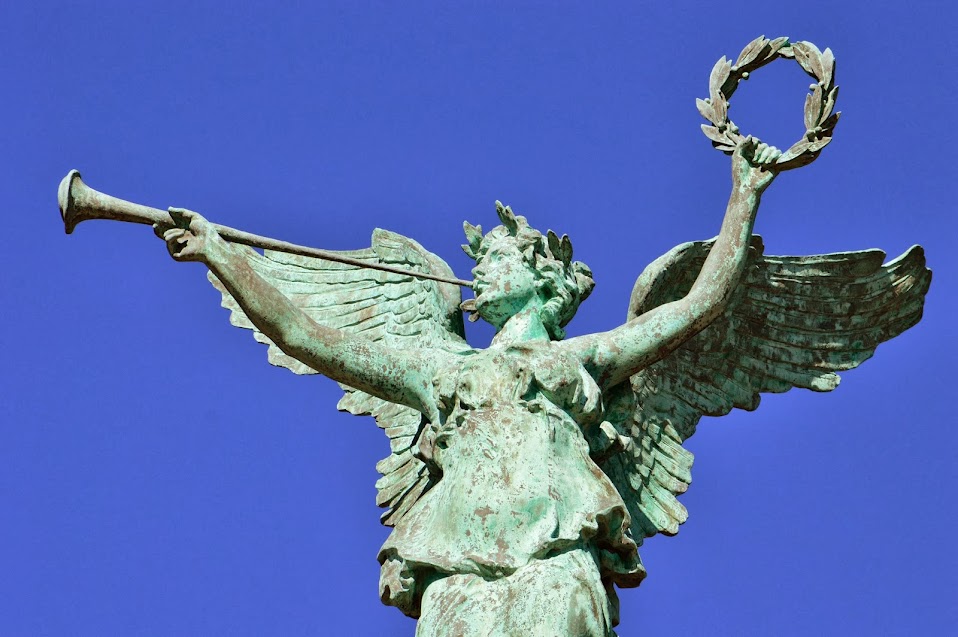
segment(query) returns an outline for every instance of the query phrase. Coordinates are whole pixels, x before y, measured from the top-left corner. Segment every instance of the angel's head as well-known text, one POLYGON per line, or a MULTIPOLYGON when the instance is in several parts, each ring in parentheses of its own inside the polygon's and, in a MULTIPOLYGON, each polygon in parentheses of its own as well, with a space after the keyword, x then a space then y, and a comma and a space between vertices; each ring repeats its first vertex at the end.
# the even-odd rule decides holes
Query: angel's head
POLYGON ((567 236, 560 238, 550 230, 545 235, 530 226, 525 217, 515 215, 509 207, 496 202, 497 212, 502 224, 483 236, 481 227, 465 223, 464 227, 468 242, 462 249, 478 263, 474 269, 476 300, 475 308, 480 316, 499 329, 536 294, 541 302, 540 316, 552 339, 562 339, 565 334, 563 328, 573 317, 580 303, 587 298, 594 286, 591 270, 581 262, 572 260, 572 246, 567 236))

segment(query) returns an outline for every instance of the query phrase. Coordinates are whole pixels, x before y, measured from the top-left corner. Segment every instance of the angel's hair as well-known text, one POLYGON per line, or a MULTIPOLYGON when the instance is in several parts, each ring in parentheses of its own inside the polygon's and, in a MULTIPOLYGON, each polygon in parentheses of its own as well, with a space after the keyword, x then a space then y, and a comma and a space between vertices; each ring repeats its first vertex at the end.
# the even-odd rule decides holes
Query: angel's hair
POLYGON ((560 239, 551 229, 545 235, 530 226, 525 217, 515 215, 511 208, 496 201, 497 214, 502 223, 483 236, 481 226, 473 226, 466 221, 464 228, 468 242, 462 246, 467 255, 479 263, 494 242, 510 236, 515 242, 525 261, 536 272, 538 288, 546 300, 540 316, 552 339, 561 340, 565 335, 563 328, 573 317, 580 303, 588 297, 594 286, 591 270, 581 261, 572 261, 572 246, 568 236, 564 235, 560 239))

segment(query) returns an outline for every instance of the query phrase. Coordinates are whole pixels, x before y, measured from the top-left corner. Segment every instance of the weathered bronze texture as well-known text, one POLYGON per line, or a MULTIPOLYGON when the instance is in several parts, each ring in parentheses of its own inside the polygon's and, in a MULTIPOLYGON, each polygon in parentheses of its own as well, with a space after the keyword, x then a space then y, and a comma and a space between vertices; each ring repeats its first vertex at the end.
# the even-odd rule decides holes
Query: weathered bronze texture
POLYGON ((790 58, 796 60, 805 72, 816 81, 810 85, 804 108, 804 122, 806 131, 803 137, 775 160, 775 169, 779 171, 793 169, 811 163, 831 140, 841 113, 834 110, 839 90, 835 82, 835 57, 828 47, 823 53, 811 42, 789 42, 785 36, 770 40, 761 35, 745 47, 734 64, 723 56, 714 66, 710 75, 708 98, 695 100, 699 113, 713 125, 702 125, 703 131, 717 149, 729 154, 745 139, 738 128, 728 117, 729 100, 741 80, 747 80, 752 72, 778 58, 790 58))
MULTIPOLYGON (((79 171, 71 170, 61 181, 58 190, 58 203, 66 234, 71 234, 80 222, 93 219, 105 219, 165 227, 174 227, 178 222, 169 212, 119 199, 90 188, 82 180, 79 171)), ((454 284, 471 288, 470 281, 420 272, 408 271, 382 264, 363 263, 337 252, 302 246, 258 235, 213 223, 220 236, 226 240, 236 244, 322 259, 335 262, 454 284)))
POLYGON ((102 218, 152 224, 175 260, 205 263, 234 325, 248 329, 268 348, 269 361, 299 374, 323 374, 339 382, 345 393, 337 407, 352 414, 373 416, 390 439, 391 454, 380 462, 377 503, 386 509, 381 521, 394 529, 379 553, 381 600, 418 619, 419 637, 535 635, 610 636, 619 620, 615 587, 636 587, 646 576, 637 548, 652 534, 675 535, 688 514, 676 498, 690 486, 692 455, 683 446, 704 415, 721 416, 735 408, 756 410, 762 392, 782 392, 794 387, 830 392, 839 385, 837 372, 855 368, 873 354, 877 346, 919 322, 931 276, 918 245, 886 264, 880 250, 797 257, 765 256, 761 240, 752 231, 763 193, 781 172, 811 163, 829 141, 836 123, 833 55, 804 42, 758 38, 747 46, 734 65, 723 57, 712 71, 709 100, 698 100, 699 111, 714 125, 702 127, 717 148, 732 155, 732 188, 720 233, 712 240, 681 244, 649 265, 635 283, 625 323, 611 331, 565 339, 564 327, 593 288, 592 271, 574 258, 569 237, 533 229, 523 217, 497 202, 499 225, 487 233, 466 222, 464 251, 476 262, 472 282, 457 278, 445 262, 408 237, 376 229, 369 249, 346 252, 312 250, 212 224, 195 212, 175 208, 165 212, 118 200, 85 187, 74 170, 60 184, 60 207, 68 234, 83 219, 102 218), (806 136, 784 153, 738 131, 728 118, 728 99, 740 79, 777 57, 794 57, 815 80, 805 110, 806 136), (475 349, 464 340, 463 310, 492 324, 498 332, 487 349, 475 349), (475 298, 462 302, 461 285, 473 287, 475 298))

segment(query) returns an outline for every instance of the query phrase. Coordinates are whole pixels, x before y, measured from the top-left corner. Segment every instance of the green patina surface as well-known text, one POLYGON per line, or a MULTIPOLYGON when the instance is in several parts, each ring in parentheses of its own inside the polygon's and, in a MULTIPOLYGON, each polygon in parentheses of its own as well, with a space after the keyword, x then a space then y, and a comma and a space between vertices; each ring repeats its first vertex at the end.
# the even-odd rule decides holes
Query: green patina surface
MULTIPOLYGON (((473 298, 463 302, 450 267, 412 239, 376 229, 369 249, 339 254, 336 261, 287 252, 283 245, 260 253, 224 239, 242 235, 244 244, 269 246, 182 209, 170 210, 171 218, 82 188, 69 175, 60 191, 66 226, 95 217, 154 223, 175 260, 204 262, 234 325, 253 330, 258 341, 268 344, 269 361, 300 374, 322 374, 339 381, 345 392, 339 409, 373 416, 390 439, 391 454, 379 463, 378 500, 392 533, 380 551, 382 601, 418 619, 417 635, 429 637, 531 635, 608 636, 619 621, 616 587, 636 587, 646 575, 637 550, 647 536, 676 533, 688 514, 676 498, 690 485, 692 456, 683 446, 703 415, 720 416, 734 408, 756 409, 761 392, 782 392, 796 386, 826 392, 838 386, 837 372, 853 368, 872 355, 877 345, 918 322, 931 277, 919 246, 886 264, 880 250, 801 257, 767 257, 752 230, 762 194, 780 171, 802 163, 780 163, 781 153, 751 138, 732 139, 732 191, 719 236, 709 241, 682 244, 651 264, 637 279, 624 325, 610 331, 564 340, 563 328, 593 288, 592 271, 574 259, 570 239, 538 230, 497 202, 499 225, 487 233, 467 223, 465 251, 475 260, 473 298), (463 310, 496 326, 497 334, 487 349, 473 349, 463 338, 463 310)), ((769 58, 772 41, 761 39, 748 46, 742 68, 769 58)), ((831 84, 833 72, 808 63, 831 84)), ((806 59, 814 47, 795 48, 806 59)))

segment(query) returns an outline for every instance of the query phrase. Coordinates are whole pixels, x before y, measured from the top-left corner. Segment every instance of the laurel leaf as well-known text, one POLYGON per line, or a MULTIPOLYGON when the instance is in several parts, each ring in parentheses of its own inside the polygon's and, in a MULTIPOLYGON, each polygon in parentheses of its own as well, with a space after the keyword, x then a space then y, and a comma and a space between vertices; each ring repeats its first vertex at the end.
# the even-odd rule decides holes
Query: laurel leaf
POLYGON ((835 57, 830 48, 826 48, 821 57, 823 71, 823 75, 821 81, 827 90, 833 87, 835 79, 835 57))
POLYGON ((806 41, 803 43, 807 46, 809 54, 809 63, 811 64, 815 77, 821 82, 824 76, 823 55, 822 53, 814 43, 806 41))
POLYGON ((815 113, 816 107, 818 104, 814 99, 814 94, 809 92, 806 96, 804 108, 804 123, 807 130, 813 129, 817 124, 815 113))
POLYGON ((824 122, 832 113, 837 99, 838 91, 838 87, 836 86, 830 90, 827 97, 825 105, 822 110, 821 118, 824 122))
POLYGON ((784 46, 787 50, 788 41, 788 37, 779 37, 769 42, 769 50, 765 57, 768 58, 780 56, 785 57, 793 57, 787 54, 783 48, 784 46))
POLYGON ((777 160, 776 165, 779 166, 797 158, 808 150, 812 143, 806 140, 805 141, 801 141, 794 144, 781 155, 777 160))
POLYGON ((730 141, 726 136, 715 127, 702 124, 701 127, 704 133, 709 139, 718 144, 729 145, 730 141))
POLYGON ((831 142, 832 137, 828 136, 815 141, 810 143, 807 149, 807 152, 812 153, 817 153, 831 142))
POLYGON ((818 125, 821 120, 821 116, 823 103, 823 92, 820 84, 814 84, 806 97, 805 108, 805 119, 806 129, 811 129, 818 125))
POLYGON ((720 94, 718 100, 714 100, 712 103, 713 112, 716 118, 713 123, 717 124, 725 124, 728 118, 728 111, 729 103, 722 92, 720 94))
POLYGON ((763 34, 745 46, 735 64, 740 71, 757 59, 763 54, 763 50, 769 42, 763 34))
POLYGON ((564 234, 561 238, 560 243, 560 257, 564 264, 568 266, 571 262, 573 254, 573 247, 568 235, 564 234))
POLYGON ((497 214, 499 217, 502 223, 512 235, 516 235, 518 231, 518 222, 515 215, 509 206, 504 206, 500 201, 496 201, 497 214))
POLYGON ((785 43, 788 45, 783 45, 778 52, 779 57, 794 59, 795 57, 795 52, 792 47, 792 43, 785 43))
POLYGON ((814 44, 805 41, 793 43, 791 47, 795 54, 795 58, 806 72, 817 80, 820 80, 824 75, 820 60, 821 53, 814 44))
POLYGON ((806 72, 814 77, 814 73, 808 59, 809 57, 807 49, 803 46, 804 42, 795 42, 797 43, 792 43, 791 48, 795 59, 802 67, 806 72))
POLYGON ((812 163, 817 156, 817 153, 808 152, 811 143, 807 141, 803 141, 795 144, 776 160, 775 168, 781 171, 790 170, 796 168, 812 163))
POLYGON ((478 254, 480 245, 482 240, 482 231, 481 226, 474 226, 468 222, 464 222, 463 227, 471 252, 470 257, 473 254, 478 254))
POLYGON ((700 114, 706 119, 713 123, 718 123, 714 116, 713 111, 710 104, 704 100, 696 98, 696 106, 700 114))
POLYGON ((822 131, 830 135, 834 129, 840 117, 841 113, 840 111, 834 113, 827 118, 820 124, 822 131))
POLYGON ((714 66, 710 74, 709 86, 710 88, 710 96, 713 103, 718 101, 721 91, 723 85, 730 75, 731 64, 724 55, 714 66))
POLYGON ((548 230, 547 235, 547 240, 550 252, 551 252, 553 257, 558 258, 560 253, 560 240, 556 233, 551 230, 548 230))
POLYGON ((776 169, 780 171, 790 170, 810 164, 816 159, 818 155, 813 153, 803 153, 787 162, 776 162, 776 169))
POLYGON ((822 53, 815 44, 809 41, 802 41, 802 44, 804 44, 808 51, 811 58, 818 59, 822 58, 822 53))

